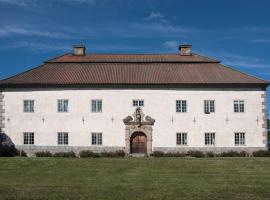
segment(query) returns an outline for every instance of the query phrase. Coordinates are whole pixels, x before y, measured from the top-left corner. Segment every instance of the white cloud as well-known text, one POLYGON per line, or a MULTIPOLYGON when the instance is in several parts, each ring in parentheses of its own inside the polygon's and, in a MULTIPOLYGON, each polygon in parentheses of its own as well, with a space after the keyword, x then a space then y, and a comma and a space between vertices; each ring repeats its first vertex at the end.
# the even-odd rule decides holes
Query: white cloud
POLYGON ((144 19, 147 21, 157 21, 161 23, 167 23, 167 21, 164 16, 164 15, 159 12, 152 12, 144 19))
POLYGON ((163 44, 164 47, 172 50, 176 51, 179 46, 179 42, 178 42, 174 40, 175 41, 165 41, 163 44))
POLYGON ((98 1, 96 0, 49 0, 45 1, 33 0, 0 0, 0 3, 5 4, 7 4, 22 7, 30 7, 47 4, 53 5, 53 4, 58 2, 74 4, 78 3, 81 4, 86 4, 84 3, 90 4, 94 4, 98 1))
POLYGON ((270 64, 265 63, 263 60, 255 57, 248 57, 240 55, 228 53, 225 53, 221 54, 222 61, 225 65, 234 66, 245 68, 249 68, 264 69, 270 69, 270 64))
POLYGON ((66 34, 58 33, 46 30, 42 30, 35 27, 26 27, 8 26, 0 26, 0 37, 6 36, 7 37, 16 35, 25 36, 36 36, 40 37, 57 38, 61 38, 68 37, 68 35, 66 34))
POLYGON ((66 52, 72 49, 71 48, 71 47, 67 45, 59 44, 54 44, 46 42, 34 42, 24 41, 21 41, 14 43, 10 45, 9 44, 9 48, 22 48, 26 49, 26 48, 30 49, 44 52, 53 51, 57 51, 66 52))

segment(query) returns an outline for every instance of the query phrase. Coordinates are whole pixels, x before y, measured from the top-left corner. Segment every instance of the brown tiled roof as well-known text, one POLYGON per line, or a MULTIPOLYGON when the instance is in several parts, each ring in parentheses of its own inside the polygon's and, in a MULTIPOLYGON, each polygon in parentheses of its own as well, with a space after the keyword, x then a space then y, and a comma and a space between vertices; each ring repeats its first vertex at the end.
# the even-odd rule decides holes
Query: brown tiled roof
POLYGON ((268 82, 224 66, 217 61, 201 56, 194 54, 191 56, 182 56, 178 54, 139 55, 110 55, 106 54, 98 55, 76 56, 68 54, 48 61, 41 66, 25 72, 4 80, 0 82, 3 87, 31 86, 68 85, 98 85, 107 84, 160 85, 209 85, 234 85, 267 85, 268 82))
POLYGON ((200 62, 198 63, 207 62, 219 62, 219 61, 202 56, 197 54, 193 54, 189 56, 182 56, 178 53, 179 54, 91 54, 83 56, 75 56, 72 54, 66 54, 48 61, 46 62, 80 62, 78 63, 85 62, 101 62, 105 63, 109 62, 110 63, 114 62, 119 63, 117 62, 135 63, 139 63, 166 62, 200 62))

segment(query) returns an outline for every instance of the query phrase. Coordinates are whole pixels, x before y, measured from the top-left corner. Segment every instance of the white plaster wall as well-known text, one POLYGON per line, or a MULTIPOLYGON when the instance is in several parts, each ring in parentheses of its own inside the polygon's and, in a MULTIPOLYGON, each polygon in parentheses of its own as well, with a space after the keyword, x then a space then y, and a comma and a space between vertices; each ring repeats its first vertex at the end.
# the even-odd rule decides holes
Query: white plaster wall
POLYGON ((135 109, 132 105, 132 99, 144 99, 145 105, 142 109, 145 115, 149 115, 156 120, 153 130, 153 147, 176 147, 176 132, 188 132, 188 147, 204 147, 204 132, 216 132, 216 147, 234 147, 234 132, 246 132, 246 147, 265 147, 262 124, 263 122, 262 103, 262 99, 261 95, 266 92, 258 90, 249 91, 241 90, 237 91, 228 89, 212 90, 205 91, 196 89, 192 90, 177 89, 167 90, 144 90, 133 90, 119 89, 120 90, 87 89, 83 90, 73 89, 66 90, 53 89, 45 91, 31 90, 25 91, 5 91, 5 123, 6 127, 4 130, 11 138, 16 145, 23 145, 23 132, 35 132, 35 145, 53 146, 57 145, 57 132, 69 132, 69 146, 91 146, 91 132, 103 132, 103 146, 125 146, 125 127, 122 119, 129 115, 133 114, 135 109), (35 113, 23 113, 23 99, 35 99, 35 113), (57 113, 57 99, 69 99, 69 113, 57 113), (91 113, 91 99, 102 99, 103 103, 103 109, 102 113, 91 113), (233 108, 233 100, 240 99, 245 100, 245 113, 234 113, 233 108), (187 113, 176 113, 175 108, 175 100, 187 100, 187 113), (204 113, 204 100, 215 100, 215 112, 208 115, 204 113), (41 121, 44 116, 45 122, 41 121), (175 119, 172 124, 171 118, 175 119), (112 123, 111 118, 115 119, 112 123), (86 121, 83 123, 82 118, 86 121), (193 121, 195 117, 196 122, 193 121))

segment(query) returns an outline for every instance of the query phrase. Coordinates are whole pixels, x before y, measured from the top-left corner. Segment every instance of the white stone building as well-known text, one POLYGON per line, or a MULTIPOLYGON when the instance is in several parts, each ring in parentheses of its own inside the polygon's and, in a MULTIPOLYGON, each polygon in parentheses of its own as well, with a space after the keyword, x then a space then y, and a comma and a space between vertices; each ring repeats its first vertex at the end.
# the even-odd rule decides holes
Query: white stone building
POLYGON ((179 54, 85 54, 85 46, 75 46, 72 54, 67 54, 45 62, 41 66, 1 81, 0 108, 0 126, 3 132, 8 135, 17 148, 25 151, 31 154, 36 151, 73 151, 78 152, 82 150, 105 151, 124 150, 127 154, 134 153, 152 153, 153 151, 180 152, 192 150, 211 151, 219 152, 232 150, 239 151, 250 151, 267 149, 266 104, 266 88, 270 82, 243 73, 222 65, 220 62, 191 52, 191 45, 181 45, 179 54))

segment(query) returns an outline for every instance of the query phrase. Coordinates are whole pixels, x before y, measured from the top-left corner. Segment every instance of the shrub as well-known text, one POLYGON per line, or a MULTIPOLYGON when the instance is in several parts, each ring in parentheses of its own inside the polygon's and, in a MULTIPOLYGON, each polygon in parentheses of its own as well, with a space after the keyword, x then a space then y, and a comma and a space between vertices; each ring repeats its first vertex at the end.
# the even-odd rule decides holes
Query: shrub
POLYGON ((0 157, 13 157, 18 155, 18 150, 13 146, 1 146, 0 149, 0 157))
POLYGON ((229 151, 227 152, 223 152, 218 156, 223 157, 240 157, 240 153, 235 151, 229 151))
POLYGON ((73 152, 72 151, 68 152, 58 152, 54 154, 53 153, 53 157, 64 157, 75 158, 76 156, 77 155, 73 152))
POLYGON ((263 150, 260 150, 258 151, 253 152, 252 156, 253 155, 255 157, 270 157, 270 151, 263 150))
POLYGON ((81 151, 79 154, 80 157, 82 158, 93 157, 91 158, 106 157, 114 157, 112 158, 119 157, 123 157, 125 156, 125 152, 120 150, 120 151, 104 152, 98 153, 87 150, 83 150, 85 151, 81 151))
POLYGON ((165 155, 165 153, 161 151, 154 151, 152 155, 155 157, 164 157, 165 155))
POLYGON ((125 156, 125 152, 120 150, 120 151, 105 152, 103 152, 101 153, 101 157, 124 157, 125 156))
POLYGON ((182 157, 186 156, 186 153, 176 152, 169 152, 163 155, 166 157, 182 157))
POLYGON ((44 151, 42 152, 36 152, 35 155, 37 157, 52 157, 52 153, 48 151, 44 151))
POLYGON ((80 157, 82 158, 93 157, 94 158, 102 156, 98 153, 93 152, 88 150, 83 150, 85 151, 81 151, 79 154, 80 157))
POLYGON ((198 158, 205 157, 205 154, 203 152, 199 151, 188 151, 187 154, 188 156, 197 157, 198 158))
POLYGON ((216 154, 213 152, 206 152, 205 156, 208 157, 216 157, 216 154))

